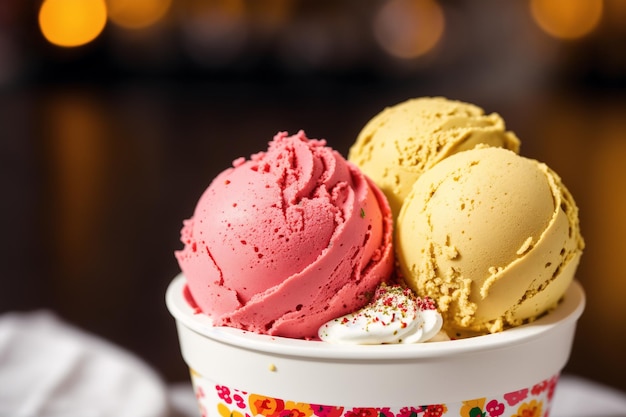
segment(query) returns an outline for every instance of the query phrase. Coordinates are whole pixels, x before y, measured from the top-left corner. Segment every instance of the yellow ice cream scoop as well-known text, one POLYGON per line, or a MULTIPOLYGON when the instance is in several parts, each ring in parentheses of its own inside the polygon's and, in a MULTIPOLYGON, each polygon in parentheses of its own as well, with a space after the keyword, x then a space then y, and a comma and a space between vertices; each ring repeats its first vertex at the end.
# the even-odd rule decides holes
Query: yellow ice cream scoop
POLYGON ((573 279, 584 245, 580 232, 577 206, 558 175, 543 163, 523 157, 503 148, 480 147, 450 156, 422 174, 405 200, 397 220, 396 249, 400 271, 407 283, 421 296, 429 296, 436 301, 444 318, 444 327, 450 336, 494 332, 530 321, 556 306, 573 279))
POLYGON ((521 144, 514 133, 506 131, 503 119, 497 113, 485 114, 483 109, 472 104, 451 100, 441 97, 422 97, 409 100, 387 108, 371 119, 363 128, 349 151, 348 159, 354 163, 382 189, 388 199, 395 218, 398 214, 402 202, 411 189, 414 182, 423 172, 454 153, 470 149, 479 144, 509 149, 517 153, 521 144))

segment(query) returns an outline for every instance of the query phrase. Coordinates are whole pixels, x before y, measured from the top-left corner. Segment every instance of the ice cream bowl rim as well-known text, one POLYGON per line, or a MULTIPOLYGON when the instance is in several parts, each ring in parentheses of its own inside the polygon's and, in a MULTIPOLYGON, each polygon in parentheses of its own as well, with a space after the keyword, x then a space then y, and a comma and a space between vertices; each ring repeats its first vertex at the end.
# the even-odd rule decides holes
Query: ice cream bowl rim
POLYGON ((196 311, 182 296, 185 285, 185 277, 180 273, 168 287, 166 298, 168 309, 174 317, 196 332, 227 344, 285 355, 310 357, 315 356, 330 359, 366 359, 371 360, 397 358, 436 357, 459 354, 460 352, 469 353, 476 350, 497 349, 513 344, 517 344, 541 337, 544 333, 549 332, 555 327, 577 320, 581 316, 585 306, 585 294, 579 282, 574 280, 569 287, 561 302, 554 310, 532 322, 501 332, 462 339, 413 344, 361 345, 334 344, 315 340, 305 340, 258 334, 238 329, 213 325, 209 316, 196 311))
POLYGON ((346 404, 376 406, 413 403, 433 404, 439 402, 462 401, 529 387, 559 375, 569 358, 577 321, 585 308, 585 296, 582 287, 577 281, 573 281, 557 308, 533 322, 503 332, 465 339, 407 345, 337 345, 324 342, 294 339, 258 334, 237 329, 213 326, 209 317, 194 310, 184 298, 185 278, 179 274, 171 283, 166 294, 166 304, 176 320, 183 358, 194 372, 220 384, 255 393, 318 404, 346 404), (386 387, 394 380, 404 382, 386 387), (340 392, 339 387, 349 387, 346 391, 340 392), (405 381, 415 381, 416 387, 405 381))

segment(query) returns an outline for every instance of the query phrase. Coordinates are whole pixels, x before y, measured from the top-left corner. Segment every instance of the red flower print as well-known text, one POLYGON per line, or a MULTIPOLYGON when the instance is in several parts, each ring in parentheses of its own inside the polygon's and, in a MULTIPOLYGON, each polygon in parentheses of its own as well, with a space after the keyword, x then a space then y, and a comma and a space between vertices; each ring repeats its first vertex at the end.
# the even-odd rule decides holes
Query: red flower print
POLYGON ((312 417, 313 411, 310 405, 305 403, 299 403, 288 401, 285 405, 283 411, 279 412, 279 417, 312 417))
POLYGON ((554 376, 549 380, 548 385, 548 394, 547 396, 548 400, 552 400, 552 399, 554 395, 558 380, 558 375, 554 376))
POLYGON ((490 417, 497 417, 503 414, 505 410, 505 405, 496 400, 491 400, 486 406, 486 410, 489 414, 490 417))
POLYGON ((311 407, 315 416, 322 417, 340 417, 343 412, 344 407, 327 406, 323 405, 311 404, 311 407))
POLYGON ((391 411, 389 407, 384 407, 386 408, 378 408, 378 417, 395 417, 393 413, 391 411))
POLYGON ((345 417, 378 417, 377 409, 373 408, 353 408, 352 410, 346 413, 345 417))
POLYGON ((284 404, 283 400, 263 396, 255 394, 250 394, 248 401, 249 401, 250 409, 254 415, 261 415, 267 417, 271 417, 278 416, 282 412, 284 408, 284 404))
POLYGON ((231 404, 232 402, 231 393, 229 388, 225 386, 222 386, 216 385, 216 390, 219 398, 223 400, 227 404, 231 404))
POLYGON ((246 407, 245 398, 241 395, 239 393, 235 393, 233 396, 233 400, 234 400, 236 406, 241 409, 245 409, 246 407))
POLYGON ((403 407, 396 416, 397 417, 418 417, 418 413, 421 413, 422 410, 421 407, 419 409, 414 407, 403 407))
POLYGON ((537 395, 541 394, 544 390, 545 391, 548 386, 548 382, 549 381, 545 380, 533 386, 531 390, 531 394, 536 396, 537 395))
POLYGON ((527 398, 529 389, 523 389, 518 391, 508 393, 504 395, 504 399, 507 401, 508 405, 512 406, 517 404, 526 398, 527 398))
POLYGON ((434 405, 428 405, 425 410, 424 417, 439 417, 443 415, 447 410, 447 408, 442 404, 436 404, 434 405))

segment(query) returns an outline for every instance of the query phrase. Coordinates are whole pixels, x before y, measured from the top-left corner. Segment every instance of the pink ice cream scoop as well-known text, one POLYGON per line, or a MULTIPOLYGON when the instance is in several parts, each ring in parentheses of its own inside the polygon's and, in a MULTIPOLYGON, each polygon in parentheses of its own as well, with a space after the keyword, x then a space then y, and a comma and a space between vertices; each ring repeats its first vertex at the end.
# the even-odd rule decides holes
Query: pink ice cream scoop
POLYGON ((259 333, 296 338, 314 338, 323 323, 363 307, 369 300, 378 284, 387 280, 393 271, 392 222, 390 209, 382 192, 354 166, 320 140, 308 139, 302 131, 290 137, 285 132, 276 134, 267 151, 234 161, 233 166, 219 174, 200 198, 192 218, 184 222, 181 239, 185 246, 175 254, 186 278, 190 297, 198 309, 212 317, 214 325, 234 327, 259 333))

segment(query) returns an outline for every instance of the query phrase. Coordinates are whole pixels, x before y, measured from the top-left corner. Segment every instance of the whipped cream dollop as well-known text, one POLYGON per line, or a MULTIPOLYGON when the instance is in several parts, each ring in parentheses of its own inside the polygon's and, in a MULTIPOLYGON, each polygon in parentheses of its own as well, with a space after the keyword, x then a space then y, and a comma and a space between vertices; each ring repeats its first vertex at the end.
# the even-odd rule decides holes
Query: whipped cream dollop
POLYGON ((321 326, 318 332, 320 339, 327 342, 341 344, 406 344, 424 342, 432 339, 436 336, 439 341, 439 335, 443 322, 441 314, 436 310, 435 304, 431 298, 419 298, 408 288, 397 285, 381 284, 377 289, 373 299, 369 304, 357 311, 332 320, 321 326))

